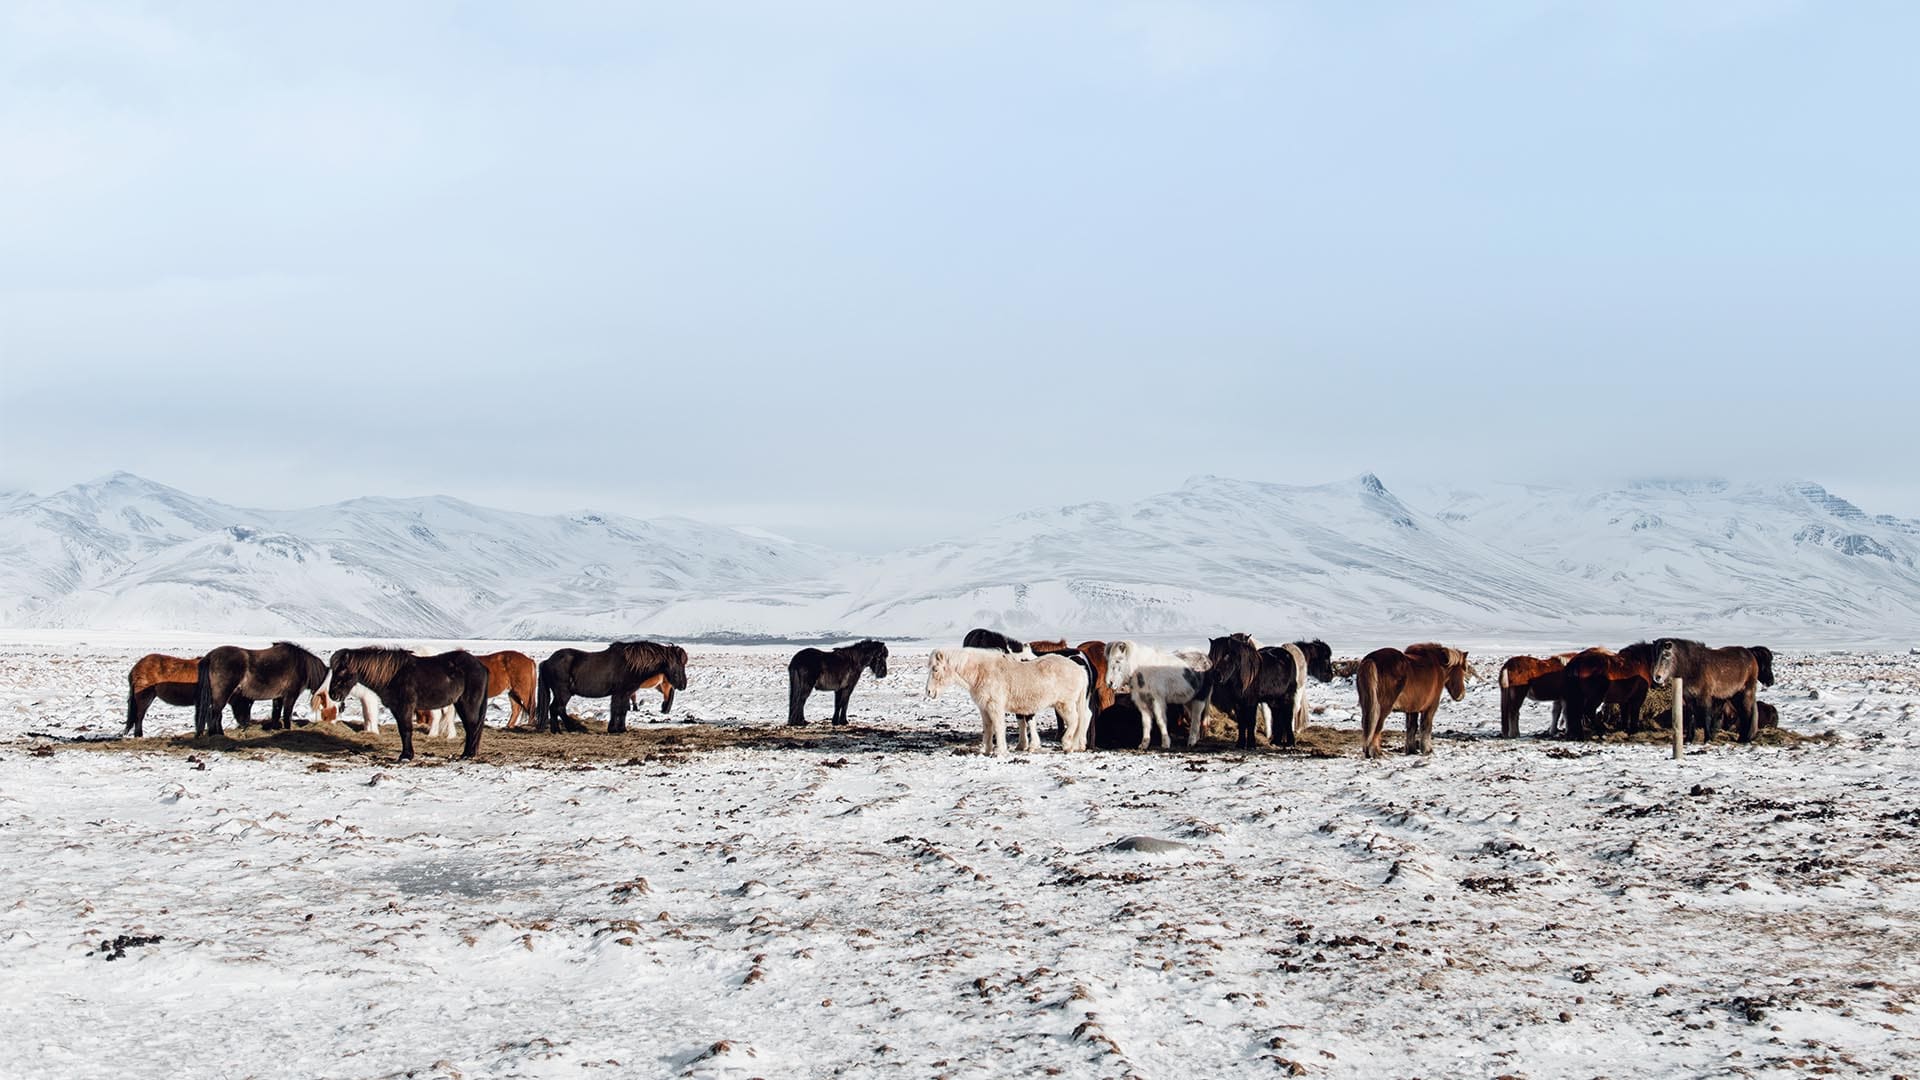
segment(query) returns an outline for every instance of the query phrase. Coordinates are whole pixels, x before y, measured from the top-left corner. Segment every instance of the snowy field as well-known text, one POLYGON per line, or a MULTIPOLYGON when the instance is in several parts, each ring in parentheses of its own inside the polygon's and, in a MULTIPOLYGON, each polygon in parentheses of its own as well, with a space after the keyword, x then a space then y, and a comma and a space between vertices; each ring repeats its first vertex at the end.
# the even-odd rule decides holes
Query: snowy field
MULTIPOLYGON (((896 652, 891 678, 862 683, 850 730, 827 731, 822 696, 809 729, 784 728, 784 650, 698 648, 674 715, 624 736, 538 737, 489 729, 478 763, 447 762, 452 744, 422 742, 422 761, 393 765, 393 744, 322 726, 196 751, 188 712, 156 703, 138 748, 74 740, 119 733, 128 664, 142 647, 0 645, 0 973, 1 1075, 28 1077, 1146 1076, 1582 1077, 1920 1074, 1920 656, 1783 655, 1770 699, 1801 742, 1699 749, 1676 764, 1661 744, 1501 742, 1490 685, 1442 708, 1434 756, 1366 763, 1336 739, 1337 757, 1264 751, 1038 753, 991 761, 971 754, 979 728, 964 696, 924 701, 924 653, 896 652)), ((1351 683, 1314 688, 1323 727, 1353 729, 1351 683)), ((1529 706, 1527 731, 1546 725, 1544 706, 1529 706)))

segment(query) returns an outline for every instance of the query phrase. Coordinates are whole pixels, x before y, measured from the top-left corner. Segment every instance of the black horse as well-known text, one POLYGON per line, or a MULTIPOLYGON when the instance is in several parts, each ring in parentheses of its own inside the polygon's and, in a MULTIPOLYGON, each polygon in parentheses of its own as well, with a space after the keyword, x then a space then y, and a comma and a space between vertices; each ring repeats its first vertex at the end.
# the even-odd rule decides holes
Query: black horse
POLYGON ((1306 673, 1297 671, 1292 654, 1282 647, 1256 647, 1246 634, 1210 639, 1209 666, 1203 684, 1211 703, 1234 718, 1238 733, 1237 748, 1253 750, 1259 705, 1266 704, 1273 718, 1272 741, 1284 746, 1294 746, 1295 738, 1292 721, 1294 702, 1306 673))
POLYGON ((573 696, 610 698, 607 734, 618 734, 626 731, 626 716, 634 694, 642 683, 656 676, 664 676, 668 686, 677 691, 686 689, 687 650, 679 646, 644 641, 636 642, 615 642, 602 651, 590 652, 571 648, 558 650, 540 664, 535 731, 583 730, 582 725, 566 716, 566 706, 573 696))
POLYGON ((805 725, 804 705, 815 688, 831 690, 834 694, 833 726, 846 725, 848 704, 863 670, 871 670, 875 677, 884 678, 887 674, 888 649, 884 643, 870 639, 828 651, 804 647, 789 661, 789 725, 805 725))
POLYGON ((328 683, 330 695, 342 701, 358 682, 367 685, 394 716, 402 744, 400 761, 413 759, 412 729, 416 711, 454 706, 466 733, 462 758, 476 756, 483 729, 489 677, 485 664, 465 649, 424 657, 399 649, 376 647, 341 649, 332 655, 328 683))
MULTIPOLYGON (((250 713, 251 701, 274 699, 273 718, 291 724, 292 711, 300 693, 318 689, 327 677, 328 665, 312 653, 290 642, 278 642, 266 649, 247 649, 231 646, 216 647, 202 658, 198 670, 195 699, 195 737, 223 735, 220 713, 238 699, 247 699, 250 713)), ((236 719, 245 725, 242 713, 236 709, 236 719)))
POLYGON ((1031 651, 1025 642, 1013 639, 1003 634, 982 628, 977 628, 968 632, 963 639, 963 647, 982 648, 1008 653, 1027 653, 1031 651))

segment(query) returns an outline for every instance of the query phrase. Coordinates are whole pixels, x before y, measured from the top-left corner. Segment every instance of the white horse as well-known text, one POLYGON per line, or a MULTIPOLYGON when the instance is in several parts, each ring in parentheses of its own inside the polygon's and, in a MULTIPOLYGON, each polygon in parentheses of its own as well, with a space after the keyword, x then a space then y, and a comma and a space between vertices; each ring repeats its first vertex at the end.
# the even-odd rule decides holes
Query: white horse
POLYGON ((1190 650, 1169 653, 1133 641, 1114 641, 1107 644, 1108 686, 1115 691, 1129 693, 1142 715, 1141 749, 1148 748, 1153 732, 1157 730, 1161 749, 1171 749, 1168 706, 1181 706, 1188 720, 1188 747, 1196 745, 1205 718, 1207 699, 1200 694, 1208 664, 1206 653, 1190 650))
POLYGON ((996 650, 963 647, 937 649, 931 654, 926 692, 930 700, 951 684, 965 685, 979 710, 983 727, 980 752, 996 756, 1008 753, 1003 719, 1009 712, 1030 718, 1021 724, 1018 741, 1019 750, 1029 751, 1038 744, 1038 734, 1031 716, 1051 707, 1063 726, 1062 751, 1085 751, 1092 721, 1087 669, 1061 654, 1024 659, 996 650))
POLYGON ((379 726, 378 716, 382 707, 376 694, 363 683, 357 683, 349 693, 346 701, 340 702, 333 700, 328 687, 323 687, 313 692, 311 702, 313 714, 318 719, 325 722, 344 722, 341 717, 348 704, 358 702, 362 713, 364 730, 368 733, 377 733, 379 726))

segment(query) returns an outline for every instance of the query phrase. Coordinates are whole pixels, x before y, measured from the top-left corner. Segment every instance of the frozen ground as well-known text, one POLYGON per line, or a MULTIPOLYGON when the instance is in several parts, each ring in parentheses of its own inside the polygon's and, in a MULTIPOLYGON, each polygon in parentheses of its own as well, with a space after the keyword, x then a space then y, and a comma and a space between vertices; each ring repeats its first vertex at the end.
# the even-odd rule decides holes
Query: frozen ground
MULTIPOLYGON (((579 736, 583 760, 517 754, 516 736, 489 731, 486 762, 391 764, 391 749, 313 728, 215 753, 156 738, 133 750, 60 740, 118 732, 129 648, 17 645, 0 648, 0 1067, 5 1076, 1220 1076, 1224 1075, 1503 1076, 1920 1075, 1920 716, 1920 656, 1783 656, 1773 700, 1792 732, 1834 735, 1787 746, 1713 746, 1674 764, 1659 745, 1500 742, 1490 689, 1443 709, 1433 758, 1380 762, 1263 752, 1037 754, 993 762, 964 751, 978 735, 965 699, 922 700, 924 655, 897 654, 891 678, 862 686, 849 732, 767 730, 784 712, 784 671, 774 650, 695 651, 693 682, 672 719, 625 737, 579 736), (1163 853, 1114 847, 1141 835, 1178 844, 1163 853)), ((1319 724, 1351 729, 1351 686, 1335 682, 1319 724)), ((188 713, 156 704, 148 729, 169 736, 190 727, 188 713)))

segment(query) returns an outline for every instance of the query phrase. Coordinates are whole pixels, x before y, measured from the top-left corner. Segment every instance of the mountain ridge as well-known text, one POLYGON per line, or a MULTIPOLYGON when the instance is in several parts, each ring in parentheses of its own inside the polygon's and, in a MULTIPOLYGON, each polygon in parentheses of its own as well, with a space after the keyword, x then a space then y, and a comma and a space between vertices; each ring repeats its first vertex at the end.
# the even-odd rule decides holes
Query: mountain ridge
POLYGON ((1870 513, 1819 484, 1648 479, 1595 490, 1512 484, 1389 487, 1372 471, 1310 486, 1197 474, 1173 489, 1125 502, 1096 501, 1021 511, 964 534, 881 555, 856 556, 793 541, 760 528, 718 526, 683 517, 633 518, 587 509, 549 516, 494 509, 449 496, 365 497, 286 511, 234 507, 123 471, 40 496, 15 492, 0 500, 0 626, 440 637, 596 638, 632 634, 718 638, 948 637, 980 624, 1020 633, 1189 634, 1228 626, 1261 632, 1593 638, 1670 630, 1717 638, 1736 632, 1815 639, 1896 641, 1920 635, 1920 522, 1870 513))

